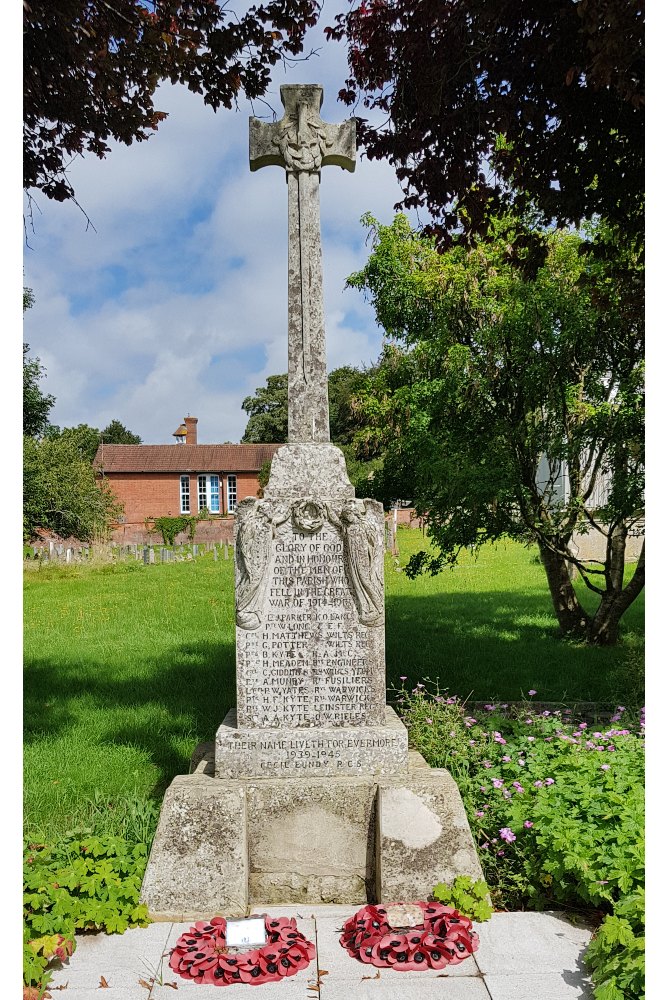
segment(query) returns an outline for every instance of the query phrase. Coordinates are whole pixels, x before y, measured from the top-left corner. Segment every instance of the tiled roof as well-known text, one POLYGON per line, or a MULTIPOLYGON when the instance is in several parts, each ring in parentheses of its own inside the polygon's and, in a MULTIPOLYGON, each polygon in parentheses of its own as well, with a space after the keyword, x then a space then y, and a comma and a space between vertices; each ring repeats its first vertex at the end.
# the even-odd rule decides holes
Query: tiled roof
POLYGON ((181 473, 258 471, 265 462, 270 461, 281 444, 258 444, 138 445, 101 444, 99 447, 93 463, 106 474, 117 472, 176 472, 181 473))

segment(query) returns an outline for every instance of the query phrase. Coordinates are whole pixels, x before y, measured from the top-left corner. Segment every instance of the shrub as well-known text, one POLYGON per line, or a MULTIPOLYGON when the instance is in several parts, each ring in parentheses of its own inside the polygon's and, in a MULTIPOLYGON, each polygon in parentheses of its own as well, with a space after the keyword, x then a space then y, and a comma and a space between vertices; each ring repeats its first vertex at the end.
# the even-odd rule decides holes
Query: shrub
POLYGON ((148 922, 147 908, 138 901, 148 853, 148 844, 129 842, 119 836, 95 837, 88 831, 72 831, 54 845, 26 841, 24 848, 24 978, 25 985, 40 995, 50 979, 48 965, 53 958, 63 959, 73 952, 75 931, 79 929, 100 929, 109 932, 121 932, 131 926, 145 926, 148 922))
POLYGON ((187 531, 191 542, 194 538, 198 519, 189 515, 182 515, 177 517, 170 517, 166 516, 155 519, 154 524, 154 530, 158 531, 162 536, 165 545, 173 545, 176 537, 181 531, 187 531))
POLYGON ((571 709, 540 709, 528 703, 512 711, 505 705, 487 704, 475 718, 458 699, 420 683, 411 691, 402 688, 397 700, 413 744, 433 766, 448 767, 459 786, 495 905, 508 909, 526 907, 537 909, 558 906, 594 909, 607 915, 585 956, 592 966, 596 1000, 639 1000, 643 975, 644 797, 644 755, 643 720, 622 724, 628 714, 621 705, 606 724, 573 720, 571 709))

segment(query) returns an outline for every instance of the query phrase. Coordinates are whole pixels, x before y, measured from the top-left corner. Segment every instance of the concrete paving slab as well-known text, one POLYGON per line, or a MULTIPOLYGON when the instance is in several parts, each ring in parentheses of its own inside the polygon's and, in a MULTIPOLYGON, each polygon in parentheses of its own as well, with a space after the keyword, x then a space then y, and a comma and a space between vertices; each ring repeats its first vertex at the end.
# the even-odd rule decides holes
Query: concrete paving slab
MULTIPOLYGON (((319 916, 317 920, 317 942, 319 967, 329 971, 328 984, 334 980, 338 981, 359 982, 363 977, 376 974, 375 968, 349 956, 340 944, 340 937, 342 929, 342 920, 319 916)), ((467 977, 479 975, 479 970, 472 956, 461 963, 442 970, 427 970, 416 972, 392 972, 392 970, 380 970, 385 978, 400 977, 401 981, 414 978, 422 982, 429 978, 442 977, 467 977)))
POLYGON ((495 913, 491 920, 475 926, 480 938, 480 946, 475 955, 478 966, 485 975, 519 976, 523 972, 531 973, 568 972, 573 974, 581 971, 581 954, 591 939, 591 928, 584 926, 575 926, 560 912, 541 913, 522 912, 518 913, 495 913))
POLYGON ((593 1000, 593 994, 590 982, 582 973, 564 973, 530 974, 524 972, 518 975, 486 975, 484 980, 492 1000, 565 1000, 593 1000))
POLYGON ((76 1000, 88 1000, 87 994, 92 993, 100 1000, 100 988, 104 991, 105 1000, 146 1000, 150 991, 139 983, 140 978, 150 984, 150 977, 160 965, 172 924, 155 923, 146 928, 133 928, 122 934, 106 934, 102 933, 77 935, 75 952, 69 960, 54 970, 50 989, 55 990, 67 984, 67 996, 76 994, 76 1000), (108 984, 108 988, 101 987, 101 976, 108 984))
MULTIPOLYGON (((487 923, 476 925, 481 945, 475 955, 451 969, 404 973, 370 967, 351 959, 338 943, 343 923, 355 910, 347 906, 291 905, 252 908, 254 912, 296 917, 299 929, 318 946, 318 959, 295 976, 260 988, 235 984, 231 1000, 425 1000, 537 1000, 591 1000, 592 994, 582 955, 591 935, 589 927, 572 925, 561 913, 498 913, 487 923)), ((86 934, 78 936, 75 954, 53 973, 52 996, 73 1000, 176 1000, 185 993, 193 1000, 220 1000, 220 987, 194 984, 173 973, 168 966, 169 952, 179 935, 188 929, 193 921, 177 923, 155 923, 145 929, 134 929, 122 935, 86 934), (100 987, 100 976, 109 984, 107 988, 100 987)))
MULTIPOLYGON (((427 980, 423 977, 410 978, 410 974, 396 973, 394 979, 389 979, 382 975, 377 979, 362 982, 351 988, 350 983, 332 982, 321 987, 320 996, 321 1000, 490 1000, 489 994, 482 978, 465 978, 447 977, 427 980)), ((530 1000, 538 1000, 537 994, 530 1000)), ((376 970, 383 973, 387 970, 376 970)))

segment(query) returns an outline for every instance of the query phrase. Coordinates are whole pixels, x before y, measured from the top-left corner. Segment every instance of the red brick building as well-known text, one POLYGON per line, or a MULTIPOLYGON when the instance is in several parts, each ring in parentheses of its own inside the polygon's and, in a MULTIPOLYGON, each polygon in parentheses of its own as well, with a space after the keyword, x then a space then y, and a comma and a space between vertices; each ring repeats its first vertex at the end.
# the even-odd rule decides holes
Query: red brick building
POLYGON ((232 515, 239 501, 249 496, 256 496, 259 488, 259 471, 266 462, 271 460, 280 444, 197 444, 197 417, 187 417, 174 434, 176 445, 132 445, 100 444, 94 462, 101 476, 107 481, 115 495, 125 508, 122 517, 113 530, 114 540, 128 543, 146 541, 146 523, 163 516, 196 515, 205 507, 211 517, 197 526, 197 539, 231 541, 233 525, 232 515))

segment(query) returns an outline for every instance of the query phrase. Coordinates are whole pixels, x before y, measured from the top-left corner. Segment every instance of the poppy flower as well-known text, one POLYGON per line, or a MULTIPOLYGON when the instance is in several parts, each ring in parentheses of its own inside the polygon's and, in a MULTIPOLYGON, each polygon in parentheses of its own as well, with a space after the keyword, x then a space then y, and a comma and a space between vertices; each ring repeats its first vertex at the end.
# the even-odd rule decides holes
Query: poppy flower
POLYGON ((238 982, 254 985, 279 980, 304 968, 315 956, 315 946, 298 931, 295 918, 264 918, 268 942, 261 948, 256 948, 244 953, 226 950, 226 919, 214 916, 210 921, 198 921, 185 933, 180 936, 169 958, 169 967, 185 978, 195 982, 216 985, 228 985, 238 982))
MULTIPOLYGON (((390 967, 398 971, 416 971, 426 968, 442 969, 449 964, 458 964, 478 947, 478 939, 472 927, 472 921, 454 908, 437 902, 421 903, 415 904, 422 910, 423 920, 420 925, 406 928, 395 928, 388 923, 386 907, 367 906, 345 922, 339 942, 350 955, 365 963, 381 968, 390 967)), ((406 906, 402 902, 394 906, 406 906)))

